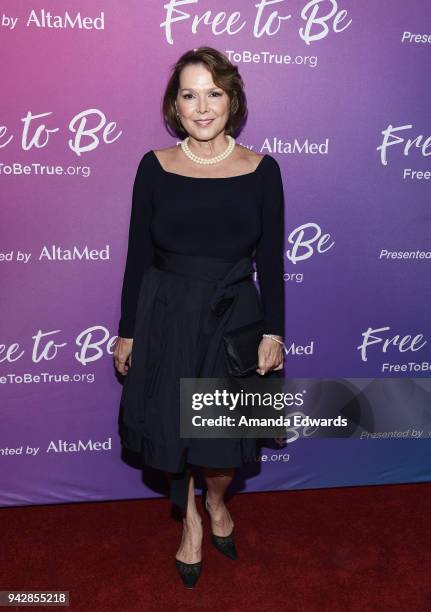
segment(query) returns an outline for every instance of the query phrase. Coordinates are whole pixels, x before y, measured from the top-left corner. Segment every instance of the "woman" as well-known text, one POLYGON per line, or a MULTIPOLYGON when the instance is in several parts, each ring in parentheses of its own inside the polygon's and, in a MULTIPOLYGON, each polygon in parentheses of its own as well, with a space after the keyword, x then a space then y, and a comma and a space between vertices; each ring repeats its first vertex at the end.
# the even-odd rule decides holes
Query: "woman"
POLYGON ((227 557, 235 559, 237 555, 233 534, 234 523, 224 502, 225 491, 233 479, 234 469, 247 461, 256 461, 257 446, 255 439, 184 439, 179 436, 179 382, 181 377, 228 376, 220 336, 203 333, 209 320, 224 303, 221 288, 228 286, 236 292, 238 299, 229 319, 230 329, 264 318, 265 331, 258 348, 258 367, 253 377, 283 369, 284 303, 283 270, 284 211, 283 188, 278 162, 269 155, 259 155, 236 143, 231 134, 245 121, 246 101, 241 76, 225 55, 209 46, 185 53, 175 65, 164 95, 163 112, 166 129, 182 138, 181 145, 146 152, 140 161, 134 184, 128 248, 121 300, 121 317, 114 355, 116 368, 125 378, 121 402, 120 434, 123 446, 142 454, 144 463, 165 472, 170 480, 170 499, 183 511, 183 534, 175 559, 177 568, 185 585, 192 588, 201 572, 202 521, 195 504, 194 479, 189 466, 201 466, 206 483, 205 507, 211 518, 211 538, 215 547, 227 557), (251 278, 253 256, 256 261, 260 292, 251 278))

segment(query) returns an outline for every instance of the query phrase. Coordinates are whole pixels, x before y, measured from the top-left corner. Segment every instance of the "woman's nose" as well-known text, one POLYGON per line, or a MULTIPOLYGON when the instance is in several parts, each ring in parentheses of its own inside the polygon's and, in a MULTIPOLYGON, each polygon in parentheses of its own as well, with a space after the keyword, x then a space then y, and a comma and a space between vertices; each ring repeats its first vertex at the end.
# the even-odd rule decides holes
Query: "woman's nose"
POLYGON ((208 110, 207 107, 207 103, 205 99, 199 99, 198 102, 198 110, 201 114, 206 112, 208 110))

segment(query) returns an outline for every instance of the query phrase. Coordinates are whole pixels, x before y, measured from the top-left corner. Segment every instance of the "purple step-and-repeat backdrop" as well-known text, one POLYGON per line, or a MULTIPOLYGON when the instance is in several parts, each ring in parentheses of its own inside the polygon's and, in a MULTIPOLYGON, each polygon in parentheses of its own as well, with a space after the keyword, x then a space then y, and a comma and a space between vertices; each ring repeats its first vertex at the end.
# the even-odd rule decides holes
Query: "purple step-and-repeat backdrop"
MULTIPOLYGON (((259 152, 274 155, 282 168, 286 202, 286 246, 285 259, 287 376, 389 378, 428 378, 430 361, 430 126, 431 91, 429 86, 431 6, 428 0, 361 2, 353 0, 212 0, 52 2, 19 3, 3 0, 0 15, 0 39, 3 70, 0 128, 1 233, 0 440, 0 506, 159 496, 163 492, 123 459, 116 427, 121 389, 111 358, 117 330, 133 180, 139 160, 145 151, 174 144, 161 122, 161 98, 173 63, 185 50, 207 44, 222 50, 237 65, 245 82, 250 120, 237 141, 259 152)), ((282 448, 270 442, 252 470, 245 471, 242 490, 253 491, 431 480, 430 442, 413 430, 403 438, 293 439, 282 448)))

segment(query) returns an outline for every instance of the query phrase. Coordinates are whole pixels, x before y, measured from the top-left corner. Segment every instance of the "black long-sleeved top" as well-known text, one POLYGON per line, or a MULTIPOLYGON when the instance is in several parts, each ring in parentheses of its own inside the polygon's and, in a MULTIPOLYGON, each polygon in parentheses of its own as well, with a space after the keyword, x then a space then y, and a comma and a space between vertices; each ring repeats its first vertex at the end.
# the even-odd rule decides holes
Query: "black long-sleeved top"
POLYGON ((205 178, 184 176, 164 170, 154 152, 149 149, 140 161, 134 181, 127 254, 121 298, 121 317, 118 328, 118 335, 125 338, 133 338, 136 309, 141 281, 144 271, 151 265, 154 245, 177 253, 233 259, 248 256, 254 257, 265 316, 265 332, 284 336, 284 198, 282 178, 278 162, 271 156, 267 154, 261 159, 255 171, 241 175, 223 178, 205 178))

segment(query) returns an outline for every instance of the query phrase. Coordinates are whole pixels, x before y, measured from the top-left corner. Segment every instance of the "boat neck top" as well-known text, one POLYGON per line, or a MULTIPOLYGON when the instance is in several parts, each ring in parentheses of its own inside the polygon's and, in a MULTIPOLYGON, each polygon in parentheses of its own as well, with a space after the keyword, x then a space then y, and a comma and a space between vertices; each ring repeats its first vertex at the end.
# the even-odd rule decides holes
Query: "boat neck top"
POLYGON ((245 256, 251 256, 256 263, 257 275, 264 313, 264 331, 284 337, 284 189, 279 164, 271 155, 265 154, 252 172, 226 177, 195 177, 179 174, 165 170, 152 149, 144 154, 139 163, 134 180, 128 237, 128 244, 121 297, 121 316, 118 327, 118 335, 124 338, 133 338, 137 304, 142 277, 146 269, 152 264, 155 247, 183 254, 221 258, 234 261, 245 256))
POLYGON ((162 165, 160 161, 154 151, 153 149, 148 152, 153 155, 161 169, 164 173, 188 179, 209 180, 223 180, 235 178, 239 178, 251 175, 258 171, 260 165, 264 160, 267 155, 266 153, 259 162, 257 166, 254 171, 237 175, 230 176, 226 177, 196 177, 184 175, 165 170, 162 165))

